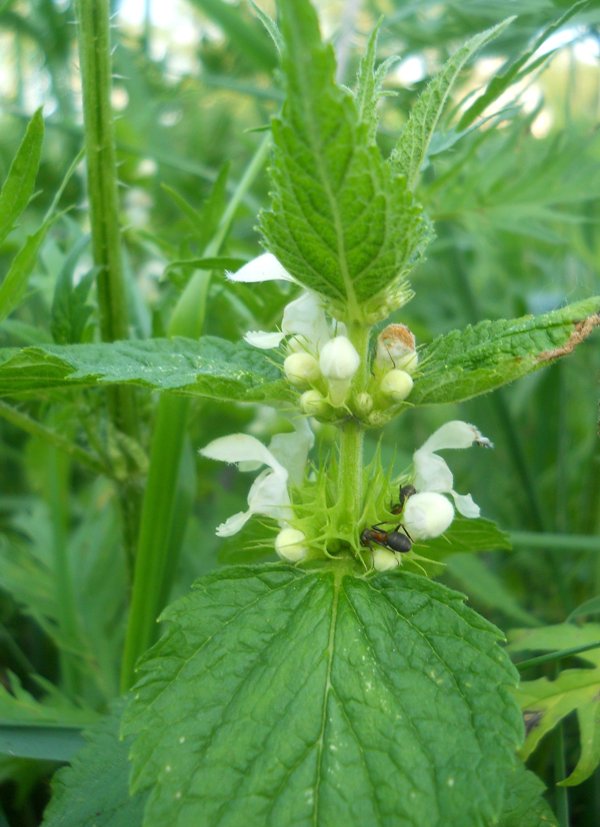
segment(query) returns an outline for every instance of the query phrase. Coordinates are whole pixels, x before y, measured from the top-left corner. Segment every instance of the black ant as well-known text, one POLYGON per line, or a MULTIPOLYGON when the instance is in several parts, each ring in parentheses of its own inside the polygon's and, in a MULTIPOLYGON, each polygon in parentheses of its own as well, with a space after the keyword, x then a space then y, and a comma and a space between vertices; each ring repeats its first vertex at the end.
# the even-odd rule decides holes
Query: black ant
POLYGON ((391 505, 391 512, 394 514, 400 514, 403 510, 407 500, 412 496, 417 493, 415 487, 410 484, 399 487, 399 503, 391 505))
POLYGON ((400 523, 392 532, 387 532, 379 527, 383 524, 379 523, 363 530, 360 537, 362 545, 370 547, 372 542, 382 546, 394 552, 407 552, 411 550, 412 546, 412 540, 404 533, 397 530, 401 527, 400 523))

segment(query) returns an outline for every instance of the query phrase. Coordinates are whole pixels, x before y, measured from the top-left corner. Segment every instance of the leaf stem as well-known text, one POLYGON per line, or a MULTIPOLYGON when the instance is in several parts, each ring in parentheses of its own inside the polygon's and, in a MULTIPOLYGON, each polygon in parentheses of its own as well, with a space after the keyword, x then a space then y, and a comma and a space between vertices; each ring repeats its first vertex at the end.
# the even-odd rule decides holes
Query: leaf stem
POLYGON ((516 668, 520 671, 524 671, 535 666, 543 664, 562 660, 562 659, 580 654, 587 651, 600 648, 600 641, 597 642, 549 653, 544 655, 537 656, 515 664, 516 668))
MULTIPOLYGON (((105 341, 128 339, 129 327, 125 283, 122 264, 114 125, 110 101, 111 79, 110 12, 109 0, 77 0, 76 4, 86 152, 88 192, 94 265, 98 268, 97 287, 101 337, 105 341)), ((138 422, 135 394, 131 388, 122 386, 108 389, 108 401, 110 416, 116 428, 135 440, 138 436, 138 422)), ((123 483, 120 499, 124 521, 124 533, 127 556, 131 568, 139 515, 139 491, 131 478, 123 483)))

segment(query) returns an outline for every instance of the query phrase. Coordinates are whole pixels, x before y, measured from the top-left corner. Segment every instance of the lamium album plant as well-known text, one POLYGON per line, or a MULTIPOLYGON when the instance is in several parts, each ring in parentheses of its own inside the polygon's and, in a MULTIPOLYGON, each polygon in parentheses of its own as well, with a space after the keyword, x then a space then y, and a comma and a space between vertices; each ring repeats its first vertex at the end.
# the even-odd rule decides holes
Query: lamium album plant
MULTIPOLYGON (((218 177, 203 213, 172 193, 203 241, 196 259, 179 257, 187 269, 157 337, 129 338, 117 202, 113 124, 108 103, 111 84, 108 3, 79 0, 77 9, 92 246, 101 342, 70 338, 0 351, 0 388, 7 397, 26 390, 31 398, 108 384, 104 455, 93 453, 99 434, 91 427, 89 450, 52 430, 52 444, 113 480, 121 511, 127 629, 111 644, 121 668, 118 688, 101 650, 77 661, 87 632, 77 626, 77 595, 66 578, 62 595, 75 620, 61 628, 68 701, 45 681, 40 702, 13 678, 0 699, 10 726, 75 727, 78 741, 51 756, 71 764, 56 773, 43 823, 48 827, 298 825, 408 827, 566 827, 564 801, 555 815, 543 796, 544 785, 524 762, 571 711, 578 713, 580 749, 556 780, 568 786, 590 778, 600 762, 597 705, 600 631, 596 625, 534 624, 505 635, 439 579, 452 555, 509 548, 507 535, 485 515, 481 491, 464 479, 465 455, 471 467, 492 469, 507 434, 489 432, 457 405, 526 376, 572 352, 600 321, 600 298, 589 298, 535 315, 484 320, 427 339, 412 302, 435 303, 448 287, 441 272, 436 290, 419 282, 436 230, 421 193, 425 178, 434 179, 433 159, 495 129, 501 118, 488 114, 545 38, 584 7, 577 2, 512 64, 508 64, 477 98, 467 97, 453 115, 457 127, 441 133, 441 119, 458 75, 477 53, 511 32, 511 17, 469 38, 421 91, 398 134, 381 139, 379 119, 392 59, 377 58, 381 20, 369 38, 352 85, 336 80, 336 57, 310 0, 276 0, 276 20, 252 2, 278 56, 282 103, 245 176, 230 198, 225 173, 218 177), (182 470, 195 462, 231 486, 248 485, 242 510, 217 508, 202 519, 202 544, 214 533, 236 549, 235 564, 204 573, 169 603, 176 575, 182 470), (274 291, 285 298, 265 331, 250 320, 241 338, 201 335, 216 296, 234 295, 239 305, 258 306, 274 291), (238 207, 268 158, 269 202, 255 215, 254 256, 225 256, 223 246, 238 207), (187 443, 192 397, 204 397, 204 410, 242 411, 232 432, 187 443), (520 683, 522 652, 562 652, 591 664, 520 683), (135 385, 160 391, 145 453, 135 385), (435 406, 448 413, 432 423, 420 410, 435 406), (259 410, 258 427, 248 428, 250 405, 259 410), (394 428, 392 450, 383 438, 394 428)), ((0 196, 0 208, 9 232, 33 190, 43 127, 39 112, 29 126, 0 196)), ((18 305, 30 273, 22 256, 0 287, 3 318, 18 305)), ((54 222, 64 219, 52 208, 27 251, 28 262, 54 222)), ((49 439, 15 408, 12 423, 49 439)))

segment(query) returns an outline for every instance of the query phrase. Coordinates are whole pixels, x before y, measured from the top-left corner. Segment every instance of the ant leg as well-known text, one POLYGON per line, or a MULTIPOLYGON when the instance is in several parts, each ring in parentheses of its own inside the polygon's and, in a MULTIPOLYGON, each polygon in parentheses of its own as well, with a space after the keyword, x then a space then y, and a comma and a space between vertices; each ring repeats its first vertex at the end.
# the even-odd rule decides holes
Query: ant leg
POLYGON ((414 541, 408 531, 403 524, 398 524, 394 530, 395 531, 397 532, 399 528, 401 528, 403 532, 414 545, 414 541))

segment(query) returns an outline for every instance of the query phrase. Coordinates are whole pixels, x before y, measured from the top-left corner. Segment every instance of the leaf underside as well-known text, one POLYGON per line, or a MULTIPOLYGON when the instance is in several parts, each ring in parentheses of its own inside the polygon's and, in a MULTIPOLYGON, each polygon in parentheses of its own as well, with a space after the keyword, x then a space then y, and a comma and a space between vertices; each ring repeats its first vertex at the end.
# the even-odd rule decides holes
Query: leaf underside
POLYGON ((438 584, 410 574, 381 575, 371 580, 333 574, 331 570, 309 573, 276 565, 232 569, 198 580, 191 595, 175 603, 165 614, 169 630, 144 660, 139 681, 125 716, 124 734, 136 736, 131 754, 134 790, 150 790, 144 824, 198 825, 391 825, 484 827, 498 818, 521 727, 520 715, 508 688, 516 683, 514 669, 497 645, 499 632, 463 604, 461 596, 438 584))

